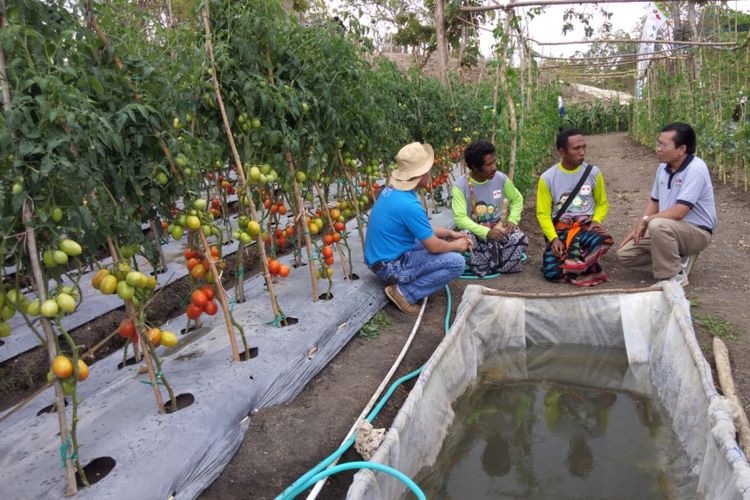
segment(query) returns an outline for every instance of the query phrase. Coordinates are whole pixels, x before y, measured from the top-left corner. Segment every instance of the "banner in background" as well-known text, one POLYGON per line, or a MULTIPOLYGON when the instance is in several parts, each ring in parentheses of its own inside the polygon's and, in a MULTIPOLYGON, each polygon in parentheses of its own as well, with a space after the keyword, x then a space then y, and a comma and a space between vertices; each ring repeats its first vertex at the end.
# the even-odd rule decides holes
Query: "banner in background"
MULTIPOLYGON (((660 29, 666 21, 666 17, 655 4, 649 3, 647 8, 648 12, 643 28, 641 38, 643 40, 655 40, 660 29)), ((646 71, 650 62, 648 55, 654 52, 655 43, 641 43, 638 51, 639 59, 643 58, 643 60, 639 60, 637 68, 636 98, 642 97, 642 93, 646 71)))

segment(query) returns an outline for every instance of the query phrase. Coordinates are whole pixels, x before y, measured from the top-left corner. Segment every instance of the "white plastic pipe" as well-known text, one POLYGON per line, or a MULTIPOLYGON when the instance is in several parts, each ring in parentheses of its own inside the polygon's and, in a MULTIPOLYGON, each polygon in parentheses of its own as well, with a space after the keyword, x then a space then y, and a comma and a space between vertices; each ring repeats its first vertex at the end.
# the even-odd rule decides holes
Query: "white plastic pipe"
MULTIPOLYGON (((399 355, 381 383, 343 440, 341 446, 352 437, 360 420, 364 419, 368 414, 379 398, 382 393, 388 385, 394 373, 395 373, 409 348, 421 323, 422 318, 426 307, 427 299, 425 296, 420 311, 413 328, 402 349, 399 355)), ((322 479, 315 484, 306 500, 315 500, 325 483, 326 479, 322 479)), ((327 467, 329 468, 335 466, 338 462, 338 458, 327 467)))

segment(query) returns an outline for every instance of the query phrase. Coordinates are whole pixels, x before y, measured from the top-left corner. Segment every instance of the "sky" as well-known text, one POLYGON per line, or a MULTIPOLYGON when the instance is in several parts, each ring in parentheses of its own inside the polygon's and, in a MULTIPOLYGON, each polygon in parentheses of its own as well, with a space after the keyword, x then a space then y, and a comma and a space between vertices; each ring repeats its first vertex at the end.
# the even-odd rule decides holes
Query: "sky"
MULTIPOLYGON (((540 42, 571 41, 584 39, 583 26, 578 22, 574 22, 575 29, 566 35, 561 34, 563 23, 562 18, 564 11, 571 7, 575 7, 579 11, 595 13, 599 10, 595 4, 563 5, 547 6, 545 12, 529 22, 529 31, 530 37, 540 42)), ((642 27, 640 23, 650 4, 646 2, 639 3, 617 3, 603 4, 613 15, 610 21, 613 25, 612 31, 622 30, 631 35, 637 27, 638 34, 642 27)), ((584 44, 580 45, 546 46, 532 45, 536 51, 544 55, 563 56, 571 56, 578 50, 583 51, 587 50, 588 45, 584 44)), ((491 54, 492 34, 484 31, 481 36, 481 49, 483 54, 487 55, 491 54)), ((730 8, 750 13, 750 0, 727 2, 730 8)), ((603 23, 603 16, 596 15, 590 24, 596 29, 603 23)), ((523 10, 527 12, 528 8, 517 8, 518 11, 523 10)), ((499 2, 505 4, 505 0, 499 2)))

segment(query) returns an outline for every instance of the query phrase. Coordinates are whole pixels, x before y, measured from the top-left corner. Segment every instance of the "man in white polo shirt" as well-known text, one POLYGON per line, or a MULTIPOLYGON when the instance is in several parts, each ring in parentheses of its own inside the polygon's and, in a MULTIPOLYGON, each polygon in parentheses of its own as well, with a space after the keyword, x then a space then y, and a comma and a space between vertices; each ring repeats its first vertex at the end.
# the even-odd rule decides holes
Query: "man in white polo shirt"
POLYGON ((661 131, 656 147, 656 156, 660 160, 650 197, 642 216, 617 250, 617 258, 624 266, 638 266, 651 264, 654 277, 659 280, 671 280, 683 286, 688 285, 688 275, 698 253, 708 247, 717 224, 713 187, 708 169, 704 161, 695 155, 696 136, 692 126, 677 122, 665 126, 661 131))

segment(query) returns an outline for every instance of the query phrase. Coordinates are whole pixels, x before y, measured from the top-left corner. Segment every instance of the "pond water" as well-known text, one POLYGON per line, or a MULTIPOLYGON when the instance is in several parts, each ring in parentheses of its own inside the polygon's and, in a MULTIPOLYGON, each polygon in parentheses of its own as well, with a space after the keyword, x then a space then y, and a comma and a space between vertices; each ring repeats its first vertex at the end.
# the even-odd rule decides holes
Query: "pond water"
POLYGON ((689 474, 689 463, 671 429, 669 417, 656 400, 643 393, 620 390, 628 373, 626 352, 620 350, 576 347, 534 347, 506 354, 484 365, 477 384, 453 404, 456 418, 433 468, 420 474, 415 479, 429 499, 466 499, 501 498, 534 499, 604 499, 693 498, 697 487, 697 478, 689 474))

